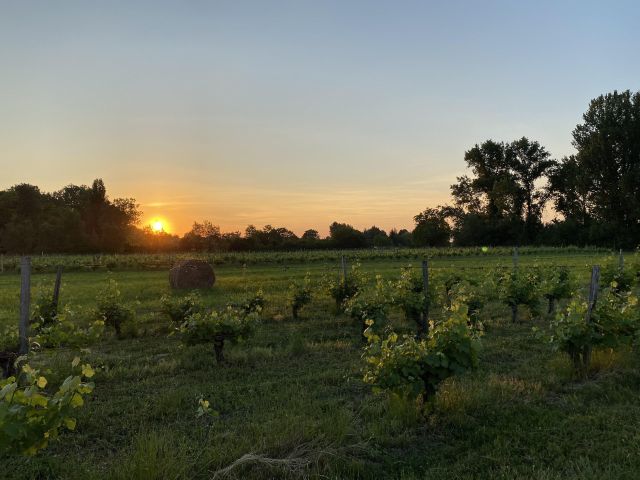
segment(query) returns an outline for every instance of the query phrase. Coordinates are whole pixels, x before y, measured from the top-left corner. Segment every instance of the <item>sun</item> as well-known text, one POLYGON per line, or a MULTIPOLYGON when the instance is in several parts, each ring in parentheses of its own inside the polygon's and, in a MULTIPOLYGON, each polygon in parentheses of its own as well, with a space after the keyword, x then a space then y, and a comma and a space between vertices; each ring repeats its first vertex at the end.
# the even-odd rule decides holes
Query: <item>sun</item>
POLYGON ((159 233, 164 231, 164 225, 162 221, 160 220, 153 220, 151 224, 151 228, 154 232, 159 233))

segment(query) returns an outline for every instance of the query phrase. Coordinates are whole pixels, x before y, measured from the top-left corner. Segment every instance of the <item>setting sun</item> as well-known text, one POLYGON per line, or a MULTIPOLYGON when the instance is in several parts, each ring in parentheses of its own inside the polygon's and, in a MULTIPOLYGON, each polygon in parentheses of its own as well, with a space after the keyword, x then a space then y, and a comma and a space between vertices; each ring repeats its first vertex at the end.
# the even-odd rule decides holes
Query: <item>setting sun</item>
POLYGON ((162 221, 160 220, 155 220, 151 222, 151 227, 153 231, 158 233, 164 231, 164 225, 162 221))

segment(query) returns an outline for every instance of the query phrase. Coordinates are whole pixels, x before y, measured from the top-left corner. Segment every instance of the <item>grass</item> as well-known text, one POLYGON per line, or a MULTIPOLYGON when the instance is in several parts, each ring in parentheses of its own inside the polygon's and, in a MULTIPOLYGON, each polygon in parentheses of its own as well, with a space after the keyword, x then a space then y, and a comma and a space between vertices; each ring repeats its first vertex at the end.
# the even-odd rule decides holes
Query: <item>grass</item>
MULTIPOLYGON (((223 266, 216 269, 217 285, 204 299, 210 305, 219 305, 262 287, 268 302, 264 321, 253 338, 226 351, 228 365, 217 366, 211 346, 184 347, 169 333, 169 321, 159 310, 159 297, 169 291, 166 271, 122 271, 111 274, 119 282, 125 301, 138 312, 123 341, 110 337, 81 356, 97 368, 95 391, 79 414, 77 431, 65 435, 36 457, 3 459, 0 479, 133 479, 288 478, 513 479, 635 479, 640 468, 640 377, 638 358, 633 352, 596 352, 588 381, 574 380, 567 360, 530 335, 534 324, 544 329, 545 319, 531 320, 524 315, 522 324, 509 324, 507 310, 494 303, 483 311, 486 326, 479 370, 447 381, 422 415, 415 405, 384 395, 375 395, 361 382, 360 331, 347 317, 332 314, 332 300, 319 293, 294 322, 284 300, 289 282, 309 271, 316 280, 328 267, 316 263, 308 265, 223 266), (208 399, 220 416, 196 418, 198 398, 208 399)), ((103 272, 73 272, 64 275, 62 300, 89 315, 110 274, 103 272)), ((61 349, 37 353, 31 363, 51 367, 50 384, 59 383, 67 374, 76 351, 61 349)), ((0 325, 17 319, 18 275, 0 275, 0 325)), ((390 277, 398 273, 401 261, 377 261, 363 265, 364 269, 390 277)), ((441 266, 490 267, 496 264, 472 257, 443 260, 441 266)), ((53 275, 34 275, 33 284, 49 288, 53 275)), ((410 328, 395 311, 393 320, 396 326, 410 328)), ((576 262, 571 256, 556 261, 576 262)), ((595 260, 584 257, 585 266, 595 260)), ((585 282, 590 272, 584 267, 585 282)))

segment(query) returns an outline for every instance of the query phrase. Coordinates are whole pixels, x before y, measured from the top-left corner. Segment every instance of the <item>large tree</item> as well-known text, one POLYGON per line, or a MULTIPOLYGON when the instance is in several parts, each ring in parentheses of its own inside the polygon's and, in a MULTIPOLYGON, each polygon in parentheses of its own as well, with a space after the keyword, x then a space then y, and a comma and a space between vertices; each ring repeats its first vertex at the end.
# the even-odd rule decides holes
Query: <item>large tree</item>
POLYGON ((550 192, 557 208, 568 220, 584 226, 589 232, 589 240, 593 242, 615 242, 617 246, 636 247, 640 238, 640 92, 633 93, 628 90, 602 95, 591 101, 588 109, 583 116, 583 123, 577 125, 573 132, 573 144, 577 151, 575 155, 564 159, 555 167, 551 176, 550 192))
POLYGON ((465 152, 465 160, 473 175, 457 177, 458 183, 451 186, 452 192, 456 206, 454 236, 457 243, 468 243, 467 234, 462 233, 469 230, 464 222, 471 222, 478 238, 491 239, 492 244, 529 242, 533 241, 537 232, 541 225, 541 218, 545 200, 545 190, 538 185, 553 163, 548 152, 537 142, 523 137, 510 143, 498 142, 487 140, 465 152), (461 241, 461 234, 466 239, 461 241))

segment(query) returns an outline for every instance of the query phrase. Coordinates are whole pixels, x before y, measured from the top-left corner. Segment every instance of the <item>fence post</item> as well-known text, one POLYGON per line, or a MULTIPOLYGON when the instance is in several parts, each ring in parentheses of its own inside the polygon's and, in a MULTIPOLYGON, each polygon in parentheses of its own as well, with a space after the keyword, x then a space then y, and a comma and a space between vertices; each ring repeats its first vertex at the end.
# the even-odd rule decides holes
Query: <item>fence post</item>
POLYGON ((425 303, 424 310, 422 316, 420 328, 418 334, 419 338, 428 333, 429 309, 429 275, 428 260, 426 259, 422 261, 422 272, 423 286, 425 298, 425 303))
POLYGON ((52 301, 54 307, 56 312, 57 312, 59 302, 59 298, 63 268, 62 266, 58 266, 57 268, 52 301))
MULTIPOLYGON (((592 268, 591 278, 589 292, 588 306, 585 320, 587 324, 591 323, 592 314, 597 302, 597 298, 599 286, 600 272, 600 267, 595 264, 592 268)), ((591 352, 591 346, 585 346, 583 352, 583 365, 584 373, 586 374, 590 362, 591 352)))
POLYGON ((21 262, 21 283, 19 333, 20 344, 19 349, 19 354, 23 355, 27 354, 29 349, 28 338, 28 333, 30 310, 30 282, 31 266, 29 257, 22 257, 21 262))
POLYGON ((619 251, 619 270, 622 271, 624 267, 624 258, 623 251, 621 248, 619 251))
POLYGON ((347 267, 346 260, 344 255, 342 255, 341 258, 341 266, 342 270, 343 282, 346 283, 347 279, 347 267))

